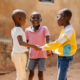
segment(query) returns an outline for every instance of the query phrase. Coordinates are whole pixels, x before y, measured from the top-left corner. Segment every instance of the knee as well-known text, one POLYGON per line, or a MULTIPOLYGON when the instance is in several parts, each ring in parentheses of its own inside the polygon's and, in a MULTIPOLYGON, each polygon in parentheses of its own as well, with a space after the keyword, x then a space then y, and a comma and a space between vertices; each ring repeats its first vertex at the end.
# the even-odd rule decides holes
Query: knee
POLYGON ((38 77, 41 78, 39 77, 43 77, 43 72, 42 71, 38 73, 38 77))

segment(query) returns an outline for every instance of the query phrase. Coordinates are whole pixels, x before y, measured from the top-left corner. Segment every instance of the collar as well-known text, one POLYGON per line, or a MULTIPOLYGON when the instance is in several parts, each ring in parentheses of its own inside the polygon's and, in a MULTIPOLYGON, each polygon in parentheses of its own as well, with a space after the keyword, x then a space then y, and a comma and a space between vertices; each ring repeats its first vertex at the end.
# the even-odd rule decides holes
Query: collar
POLYGON ((68 28, 71 27, 72 27, 71 23, 70 25, 68 25, 64 28, 63 29, 63 30, 68 28))
MULTIPOLYGON (((33 32, 34 32, 33 29, 33 27, 31 25, 28 29, 28 31, 33 32)), ((40 26, 36 32, 40 30, 41 28, 41 24, 40 26)))

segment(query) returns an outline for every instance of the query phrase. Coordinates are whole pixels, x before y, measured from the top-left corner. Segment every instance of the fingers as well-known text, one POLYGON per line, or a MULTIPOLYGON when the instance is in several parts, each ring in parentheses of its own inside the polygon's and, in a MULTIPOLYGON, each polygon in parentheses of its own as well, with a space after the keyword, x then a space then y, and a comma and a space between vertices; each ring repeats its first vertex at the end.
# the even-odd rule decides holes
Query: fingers
POLYGON ((47 57, 52 57, 52 55, 47 55, 47 57))
POLYGON ((47 57, 52 57, 53 56, 53 52, 51 51, 47 51, 47 57))
POLYGON ((43 49, 41 47, 37 45, 35 48, 36 51, 39 51, 43 49))

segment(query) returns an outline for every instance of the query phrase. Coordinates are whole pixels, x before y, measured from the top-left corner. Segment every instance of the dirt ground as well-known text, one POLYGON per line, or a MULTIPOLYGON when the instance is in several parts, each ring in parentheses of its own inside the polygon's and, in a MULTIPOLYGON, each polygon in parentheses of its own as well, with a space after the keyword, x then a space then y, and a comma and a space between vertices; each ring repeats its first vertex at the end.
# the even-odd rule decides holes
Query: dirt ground
MULTIPOLYGON (((80 80, 80 62, 76 62, 78 63, 74 63, 71 65, 70 72, 69 70, 67 77, 68 75, 68 80, 80 80)), ((57 80, 57 67, 55 66, 51 67, 47 67, 45 72, 44 73, 44 80, 57 80)), ((16 80, 16 72, 14 72, 16 71, 12 72, 8 74, 0 75, 0 80, 16 80)), ((35 69, 35 75, 33 80, 38 80, 37 73, 37 69, 35 69)), ((26 75, 27 73, 27 79, 25 80, 28 80, 28 76, 29 72, 27 70, 26 75)))

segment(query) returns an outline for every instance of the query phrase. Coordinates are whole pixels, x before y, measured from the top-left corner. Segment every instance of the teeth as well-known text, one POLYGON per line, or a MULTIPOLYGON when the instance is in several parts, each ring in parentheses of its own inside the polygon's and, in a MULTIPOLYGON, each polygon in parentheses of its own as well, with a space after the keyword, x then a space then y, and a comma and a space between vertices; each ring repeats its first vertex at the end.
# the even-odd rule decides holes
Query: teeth
POLYGON ((36 21, 35 23, 37 23, 36 21))

